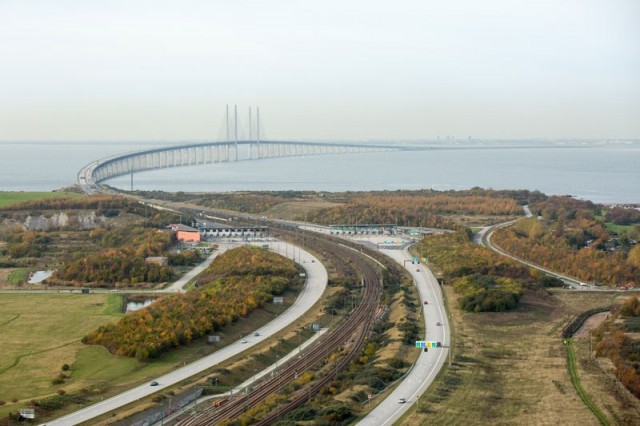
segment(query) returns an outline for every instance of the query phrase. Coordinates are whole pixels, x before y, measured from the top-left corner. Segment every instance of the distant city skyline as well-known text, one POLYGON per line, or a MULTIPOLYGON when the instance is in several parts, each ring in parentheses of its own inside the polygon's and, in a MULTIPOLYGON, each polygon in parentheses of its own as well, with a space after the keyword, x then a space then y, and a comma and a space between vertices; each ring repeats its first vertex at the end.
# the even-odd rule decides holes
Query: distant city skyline
POLYGON ((303 2, 291 0, 217 2, 205 1, 85 1, 1 0, 0 13, 0 141, 164 140, 216 140, 224 130, 225 106, 237 104, 244 120, 250 106, 260 106, 263 136, 274 139, 314 139, 335 140, 469 138, 523 139, 527 138, 640 139, 640 2, 633 0, 535 1, 505 0, 433 2, 416 0, 303 2))

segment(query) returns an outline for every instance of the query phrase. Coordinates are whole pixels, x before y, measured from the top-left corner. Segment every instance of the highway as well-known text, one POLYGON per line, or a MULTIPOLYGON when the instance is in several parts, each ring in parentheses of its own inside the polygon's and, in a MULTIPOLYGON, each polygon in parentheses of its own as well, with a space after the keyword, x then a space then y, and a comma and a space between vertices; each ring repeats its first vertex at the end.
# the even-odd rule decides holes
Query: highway
POLYGON ((513 225, 516 221, 510 221, 483 228, 479 233, 474 236, 474 242, 484 247, 491 249, 499 254, 512 259, 529 267, 539 270, 551 276, 558 278, 567 284, 571 289, 587 291, 611 291, 610 288, 586 285, 575 278, 565 275, 559 273, 548 269, 531 262, 512 255, 504 251, 500 248, 492 243, 491 238, 495 230, 504 227, 513 225))
MULTIPOLYGON (((186 366, 160 377, 150 379, 158 382, 158 386, 150 386, 150 382, 144 384, 108 399, 65 416, 46 423, 48 425, 68 425, 82 423, 153 394, 210 368, 242 352, 251 347, 259 344, 298 319, 318 301, 324 292, 328 283, 328 275, 326 269, 317 258, 302 249, 295 247, 297 251, 297 260, 306 271, 306 284, 293 305, 278 317, 262 327, 256 330, 261 336, 253 336, 254 331, 241 339, 228 345, 214 353, 186 366), (240 343, 243 339, 247 343, 240 343)), ((290 248, 291 244, 276 242, 269 242, 270 248, 275 251, 284 252, 290 248)))
MULTIPOLYGON (((421 351, 418 359, 410 371, 394 391, 390 394, 358 424, 364 426, 378 426, 391 425, 396 421, 418 400, 420 396, 432 383, 447 359, 450 348, 429 349, 429 353, 417 348, 416 351, 421 351), (399 402, 401 398, 406 398, 406 403, 399 402)), ((416 265, 406 262, 420 294, 421 304, 427 299, 428 305, 422 304, 426 334, 424 340, 441 342, 443 346, 449 346, 451 342, 449 324, 444 305, 441 289, 436 278, 428 267, 423 263, 416 265)), ((379 251, 401 264, 412 258, 407 249, 401 250, 384 250, 379 251)))

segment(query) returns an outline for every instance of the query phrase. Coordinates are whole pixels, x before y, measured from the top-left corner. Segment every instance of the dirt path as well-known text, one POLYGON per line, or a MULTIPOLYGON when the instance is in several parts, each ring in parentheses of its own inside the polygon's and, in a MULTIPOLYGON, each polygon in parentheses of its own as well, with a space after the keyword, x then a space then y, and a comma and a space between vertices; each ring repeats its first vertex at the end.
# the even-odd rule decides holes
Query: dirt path
POLYGON ((597 327, 606 319, 610 312, 606 311, 602 312, 590 316, 576 332, 572 337, 577 338, 589 337, 591 331, 597 327))

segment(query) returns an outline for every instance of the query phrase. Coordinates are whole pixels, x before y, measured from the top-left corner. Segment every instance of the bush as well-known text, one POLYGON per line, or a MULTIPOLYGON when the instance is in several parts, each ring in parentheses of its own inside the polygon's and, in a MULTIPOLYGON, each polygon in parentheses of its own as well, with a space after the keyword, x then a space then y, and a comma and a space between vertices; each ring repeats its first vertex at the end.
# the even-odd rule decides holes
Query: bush
POLYGON ((518 296, 514 294, 498 289, 486 289, 486 288, 479 291, 479 293, 466 295, 459 301, 459 306, 466 311, 471 312, 502 312, 513 309, 518 305, 518 296))
POLYGON ((564 286, 564 282, 558 278, 546 275, 541 278, 537 281, 544 287, 562 287, 564 286))
POLYGON ((349 407, 341 404, 342 405, 337 405, 329 406, 323 409, 320 413, 321 417, 325 420, 329 421, 333 424, 338 424, 343 422, 348 419, 353 415, 349 407))
POLYGON ((629 333, 633 332, 634 333, 640 332, 640 317, 631 317, 633 318, 629 318, 624 321, 624 331, 629 333))
POLYGON ((61 367, 62 371, 66 371, 70 370, 70 368, 69 364, 65 364, 67 363, 63 364, 62 369, 61 367))
POLYGON ((387 383, 389 383, 395 380, 401 376, 403 374, 398 371, 394 369, 381 368, 377 368, 375 371, 376 376, 382 380, 387 383))
POLYGON ((454 283, 454 290, 462 296, 458 305, 467 312, 501 312, 513 309, 517 306, 519 300, 520 286, 513 280, 506 278, 494 278, 476 273, 476 274, 466 276, 459 279, 454 283))
POLYGON ((376 376, 371 376, 364 379, 365 383, 373 390, 377 393, 382 390, 386 387, 386 385, 382 379, 376 376))
POLYGON ((368 398, 368 394, 365 392, 361 390, 352 395, 351 398, 353 401, 361 403, 366 401, 368 398))
POLYGON ((419 327, 412 321, 403 321, 398 327, 399 331, 403 332, 403 343, 409 345, 413 343, 418 338, 419 327))
POLYGON ((315 419, 317 413, 315 409, 307 406, 303 406, 291 412, 287 417, 293 420, 300 421, 311 420, 315 419))
POLYGON ((119 216, 120 212, 120 210, 116 209, 108 208, 97 212, 98 214, 108 218, 111 218, 119 216))
POLYGON ((457 232, 443 235, 427 237, 420 242, 418 247, 421 256, 429 256, 430 260, 440 268, 453 282, 455 292, 461 296, 459 303, 460 308, 470 312, 477 312, 494 311, 499 312, 513 309, 517 307, 523 286, 532 280, 529 270, 506 259, 488 249, 474 245, 469 239, 467 234, 463 232, 457 232))
POLYGON ((389 366, 395 369, 401 369, 405 368, 410 364, 408 363, 402 359, 398 358, 394 358, 389 361, 389 366))

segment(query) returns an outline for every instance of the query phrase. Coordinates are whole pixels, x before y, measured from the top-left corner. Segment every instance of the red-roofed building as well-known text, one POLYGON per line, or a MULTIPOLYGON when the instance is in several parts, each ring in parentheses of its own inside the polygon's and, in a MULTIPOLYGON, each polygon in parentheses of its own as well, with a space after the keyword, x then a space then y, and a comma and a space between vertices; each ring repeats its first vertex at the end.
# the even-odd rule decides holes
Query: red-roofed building
POLYGON ((176 237, 179 241, 188 242, 199 242, 201 239, 200 231, 198 229, 194 228, 181 224, 172 224, 168 226, 172 231, 176 233, 176 237))

